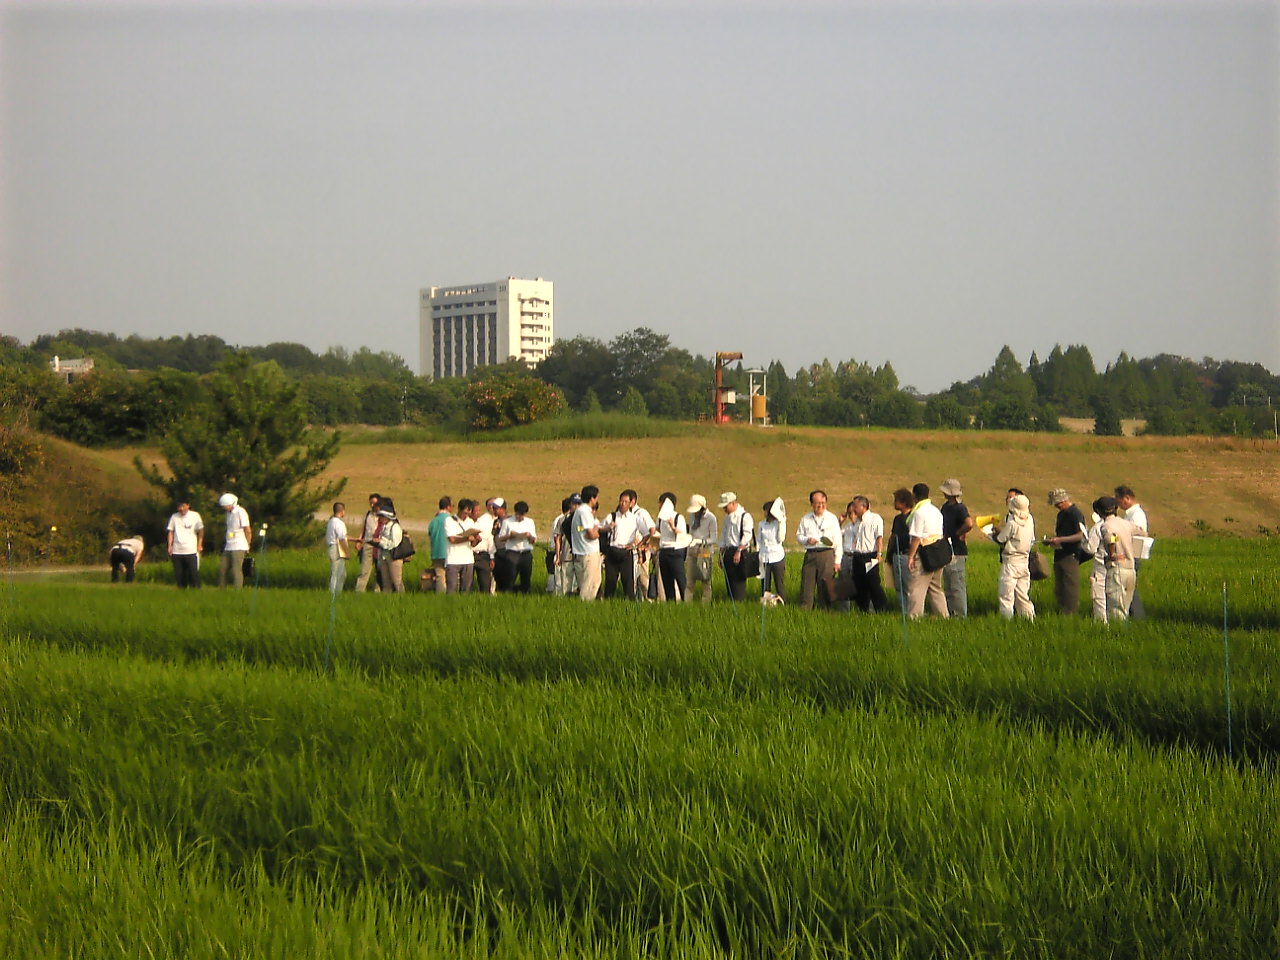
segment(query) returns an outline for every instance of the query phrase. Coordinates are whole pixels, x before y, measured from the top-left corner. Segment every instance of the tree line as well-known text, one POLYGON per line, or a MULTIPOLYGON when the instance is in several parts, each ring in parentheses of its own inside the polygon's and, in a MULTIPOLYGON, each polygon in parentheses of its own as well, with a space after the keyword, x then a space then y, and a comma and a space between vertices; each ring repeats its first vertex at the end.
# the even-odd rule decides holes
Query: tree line
MULTIPOLYGON (((435 426, 460 436, 477 429, 496 429, 566 412, 612 411, 688 421, 711 414, 713 360, 672 345, 668 336, 642 326, 606 341, 584 335, 557 341, 548 357, 532 371, 513 359, 459 378, 416 377, 398 355, 361 348, 353 353, 334 346, 321 355, 300 344, 283 342, 241 349, 209 335, 150 339, 74 329, 40 337, 26 345, 0 337, 0 396, 21 396, 39 428, 82 444, 132 443, 163 435, 208 390, 204 381, 233 355, 275 365, 294 386, 307 422, 318 427, 348 424, 435 426), (95 372, 64 386, 49 373, 48 362, 53 355, 94 358, 95 372)), ((1161 355, 1137 360, 1123 353, 1100 370, 1087 346, 1055 346, 1043 360, 1034 352, 1024 365, 1006 345, 986 371, 929 396, 901 383, 891 364, 825 360, 789 372, 776 360, 766 366, 770 418, 780 424, 1058 431, 1061 417, 1094 418, 1097 434, 1120 434, 1122 418, 1143 419, 1148 433, 1262 436, 1274 430, 1274 403, 1280 401, 1280 379, 1260 364, 1161 355)), ((741 363, 725 370, 725 383, 745 399, 749 377, 741 363)), ((746 402, 730 408, 731 418, 747 419, 746 402)))

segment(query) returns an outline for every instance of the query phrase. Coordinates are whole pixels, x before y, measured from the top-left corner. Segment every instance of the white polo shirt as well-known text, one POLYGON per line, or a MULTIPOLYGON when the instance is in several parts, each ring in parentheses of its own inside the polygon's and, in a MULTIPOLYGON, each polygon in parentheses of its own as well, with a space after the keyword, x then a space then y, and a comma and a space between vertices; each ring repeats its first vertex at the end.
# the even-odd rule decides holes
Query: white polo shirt
POLYGON ((600 553, 600 544, 598 539, 592 539, 586 536, 586 531, 598 528, 599 523, 589 504, 583 503, 573 514, 570 532, 572 550, 575 556, 582 556, 600 553))
MULTIPOLYGON (((446 566, 452 566, 473 565, 475 560, 469 540, 454 543, 451 539, 448 545, 446 559, 446 566)), ((469 527, 456 517, 451 515, 445 520, 445 531, 446 537, 452 538, 467 532, 469 527)))
POLYGON ((193 555, 197 553, 198 534, 204 527, 200 514, 193 510, 188 510, 185 517, 179 512, 175 512, 169 519, 167 530, 172 533, 172 546, 171 553, 176 556, 193 555))

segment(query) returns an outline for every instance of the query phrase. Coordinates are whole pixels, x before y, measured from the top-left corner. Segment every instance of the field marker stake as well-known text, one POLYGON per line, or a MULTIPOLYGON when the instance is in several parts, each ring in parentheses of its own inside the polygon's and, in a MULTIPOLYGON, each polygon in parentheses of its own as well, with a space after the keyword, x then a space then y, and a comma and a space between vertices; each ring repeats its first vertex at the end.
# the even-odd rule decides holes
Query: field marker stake
POLYGON ((264 581, 262 586, 266 587, 265 566, 265 552, 267 528, 267 524, 263 523, 259 531, 259 546, 257 551, 258 555, 257 561, 254 565, 254 576, 253 593, 251 599, 251 614, 255 612, 258 587, 260 578, 264 581))
POLYGON ((15 591, 12 566, 12 532, 8 531, 6 537, 6 577, 8 584, 7 592, 8 596, 8 605, 11 612, 16 602, 15 597, 15 591))
POLYGON ((1227 584, 1224 580, 1222 592, 1223 612, 1223 638, 1224 660, 1225 693, 1226 707, 1228 757, 1233 760, 1233 729, 1230 658, 1229 658, 1228 613, 1228 595, 1227 584))

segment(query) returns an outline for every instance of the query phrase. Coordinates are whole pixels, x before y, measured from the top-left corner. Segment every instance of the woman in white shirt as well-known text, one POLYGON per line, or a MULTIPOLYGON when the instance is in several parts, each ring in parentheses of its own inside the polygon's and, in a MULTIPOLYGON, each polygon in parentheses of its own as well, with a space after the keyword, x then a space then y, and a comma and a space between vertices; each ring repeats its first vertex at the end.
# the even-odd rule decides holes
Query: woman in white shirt
POLYGON ((533 548, 537 538, 535 524, 527 515, 529 507, 526 501, 517 501, 513 507, 515 516, 504 518, 496 539, 499 548, 507 551, 512 576, 513 592, 526 594, 530 593, 533 548))
POLYGON ((1093 565, 1090 576, 1090 589, 1093 618, 1103 623, 1108 622, 1105 590, 1106 576, 1107 544, 1101 535, 1103 520, 1100 515, 1102 508, 1102 497, 1092 503, 1093 525, 1087 532, 1084 544, 1085 551, 1093 557, 1093 565))
POLYGON ((1000 616, 1009 620, 1016 614, 1031 619, 1035 619, 1035 609, 1029 597, 1030 577, 1028 566, 1028 555, 1035 546, 1034 524, 1031 516, 1027 496, 1016 494, 1008 500, 1009 511, 1001 528, 991 534, 991 539, 1001 545, 1001 565, 998 582, 998 602, 1000 616))
POLYGON ((664 601, 670 602, 683 600, 687 589, 686 564, 688 549, 692 541, 688 531, 688 523, 676 508, 676 495, 670 491, 660 494, 657 524, 659 538, 658 571, 664 601))
POLYGON ((780 497, 764 503, 761 523, 757 527, 756 534, 760 557, 760 577, 762 581, 762 595, 771 592, 781 597, 785 594, 786 574, 785 555, 786 519, 785 504, 780 497))
POLYGON ((392 554, 396 547, 402 542, 404 534, 395 512, 393 501, 385 497, 380 499, 378 506, 378 515, 381 520, 378 528, 377 541, 377 563, 384 591, 399 593, 405 592, 402 576, 403 572, 403 560, 393 558, 392 554))

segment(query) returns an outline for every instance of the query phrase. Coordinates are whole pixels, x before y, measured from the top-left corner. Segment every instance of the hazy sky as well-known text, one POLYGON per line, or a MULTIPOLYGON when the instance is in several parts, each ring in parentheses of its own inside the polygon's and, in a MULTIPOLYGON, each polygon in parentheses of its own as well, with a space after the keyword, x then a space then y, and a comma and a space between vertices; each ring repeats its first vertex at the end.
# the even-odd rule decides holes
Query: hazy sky
POLYGON ((1100 363, 1124 351, 1257 360, 1280 372, 1280 19, 1276 2, 787 2, 429 2, 417 4, 0 3, 0 331, 25 340, 69 326, 149 336, 211 332, 240 345, 284 341, 390 350, 418 364, 418 288, 520 275, 555 280, 557 334, 608 337, 645 324, 694 352, 740 349, 748 362, 891 361, 903 382, 929 391, 983 372, 1005 342, 1024 360, 1059 343, 1087 343, 1100 363))

